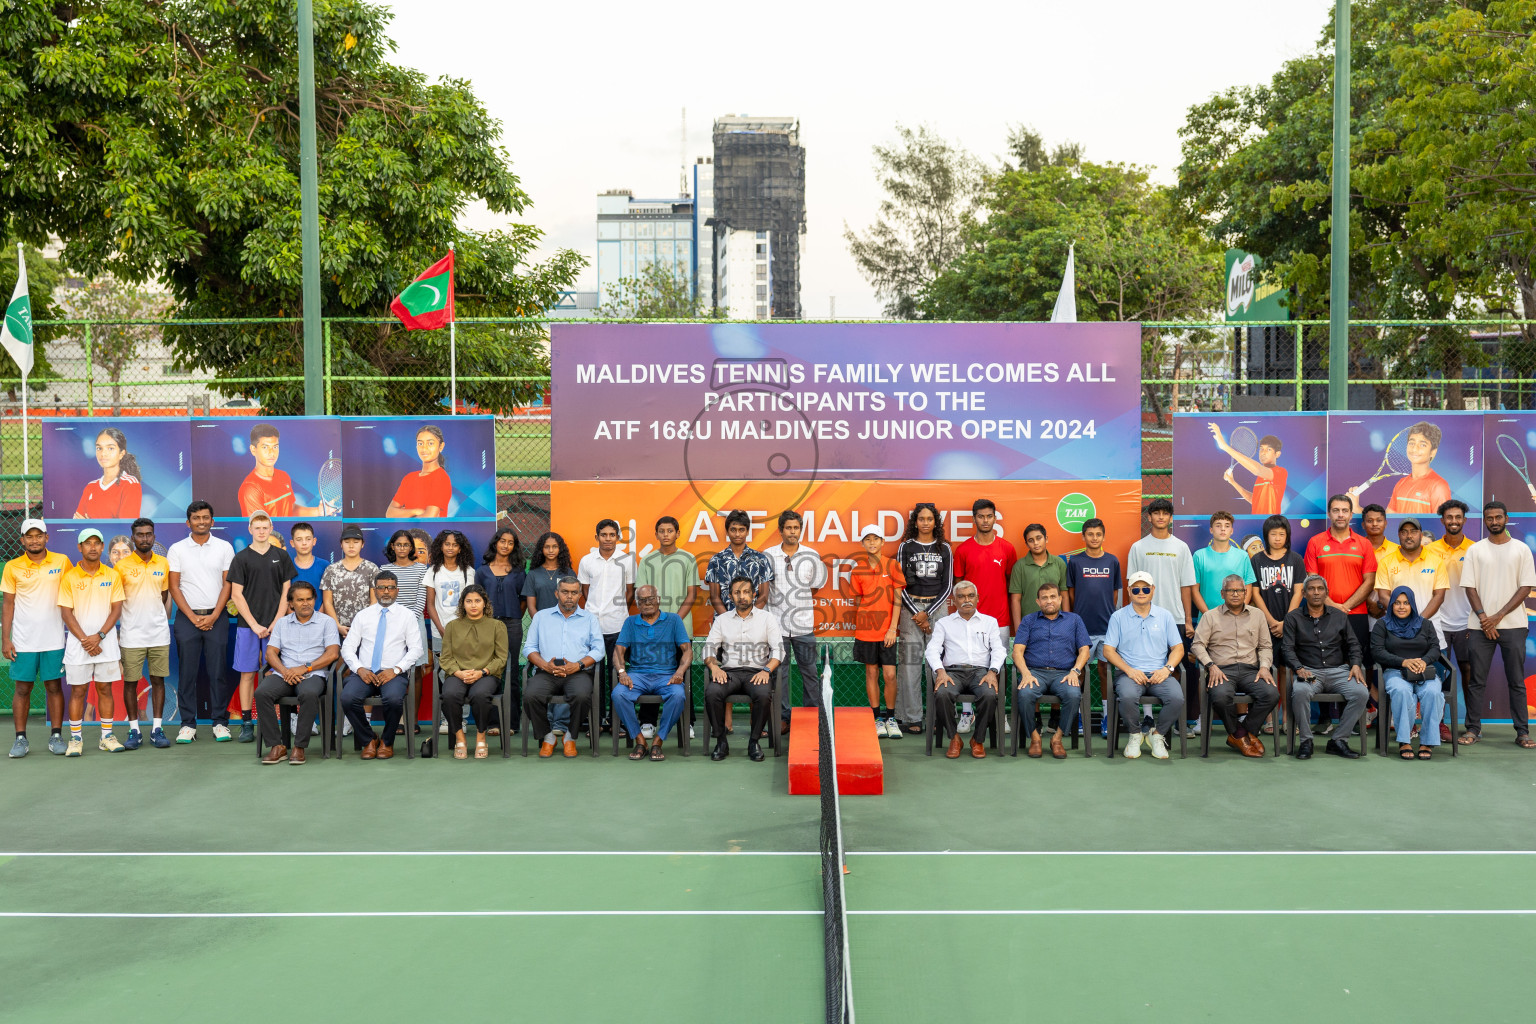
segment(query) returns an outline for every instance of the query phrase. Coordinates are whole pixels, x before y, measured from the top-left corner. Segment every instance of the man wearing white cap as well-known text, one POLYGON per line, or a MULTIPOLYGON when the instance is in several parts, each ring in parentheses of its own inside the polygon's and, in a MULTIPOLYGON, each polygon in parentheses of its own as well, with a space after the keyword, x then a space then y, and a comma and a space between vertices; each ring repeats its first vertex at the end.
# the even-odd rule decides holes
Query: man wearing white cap
POLYGON ((99 750, 116 753, 125 749, 113 732, 113 684, 122 679, 121 656, 116 628, 126 594, 117 571, 100 563, 105 544, 101 531, 90 527, 78 533, 79 563, 62 573, 57 604, 67 633, 64 657, 65 675, 70 686, 69 703, 70 734, 65 756, 78 757, 83 753, 83 716, 88 689, 94 685, 101 732, 99 750))
POLYGON ((33 683, 41 678, 45 686, 48 723, 51 728, 49 751, 61 755, 67 751, 61 733, 65 709, 61 684, 65 639, 63 622, 59 612, 59 589, 63 574, 72 564, 67 556, 47 550, 48 527, 39 519, 27 519, 20 524, 23 554, 7 562, 0 577, 0 593, 6 595, 0 617, 0 647, 10 663, 9 675, 15 688, 12 703, 16 737, 9 757, 22 758, 29 752, 26 726, 33 683))
POLYGON ((1126 585, 1132 602, 1111 614, 1102 653, 1115 670, 1115 697, 1122 720, 1129 733, 1123 756, 1138 758, 1145 738, 1154 758, 1167 759, 1169 755, 1165 739, 1176 728, 1185 710, 1184 690, 1171 674, 1185 656, 1181 628, 1167 609, 1154 603, 1155 580, 1150 572, 1139 570, 1131 573, 1126 585), (1148 739, 1140 730, 1140 708, 1136 701, 1146 692, 1162 703, 1156 724, 1148 739))

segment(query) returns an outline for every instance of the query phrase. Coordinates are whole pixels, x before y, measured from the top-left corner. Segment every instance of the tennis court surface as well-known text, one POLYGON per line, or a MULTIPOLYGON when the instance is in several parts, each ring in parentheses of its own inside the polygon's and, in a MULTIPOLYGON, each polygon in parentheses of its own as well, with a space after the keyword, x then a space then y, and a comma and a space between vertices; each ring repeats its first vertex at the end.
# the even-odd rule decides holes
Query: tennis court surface
MULTIPOLYGON (((341 1020, 515 1019, 815 1022, 825 1019, 819 801, 786 795, 785 762, 670 757, 663 765, 610 759, 330 761, 262 769, 251 747, 202 742, 179 748, 66 760, 36 755, 0 766, 0 951, 9 974, 0 1020, 90 1019, 255 1021, 294 1016, 341 1020)), ((885 742, 886 796, 842 798, 851 976, 857 1016, 866 1022, 990 1019, 1526 1020, 1526 974, 1536 936, 1536 762, 1496 728, 1462 757, 1418 764, 1380 758, 1246 761, 1214 748, 1210 761, 927 759, 917 739, 885 742)))

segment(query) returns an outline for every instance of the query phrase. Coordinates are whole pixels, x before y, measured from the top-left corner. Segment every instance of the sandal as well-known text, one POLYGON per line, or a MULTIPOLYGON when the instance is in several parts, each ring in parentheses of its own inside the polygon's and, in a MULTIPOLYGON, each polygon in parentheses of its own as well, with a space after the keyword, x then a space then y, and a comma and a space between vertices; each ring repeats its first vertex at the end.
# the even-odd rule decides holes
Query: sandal
POLYGON ((1480 733, 1473 731, 1464 731, 1457 740, 1458 745, 1471 745, 1480 741, 1480 733))
POLYGON ((646 757, 647 748, 644 740, 640 739, 634 745, 628 756, 630 760, 640 761, 646 757))
POLYGON ((1399 744, 1399 757, 1403 760, 1414 760, 1414 752, 1411 744, 1405 743, 1399 744))
POLYGON ((1432 760, 1433 754, 1433 748, 1428 746, 1421 746, 1417 749, 1416 760, 1432 760))
POLYGON ((484 759, 488 757, 488 747, 484 737, 477 736, 474 755, 475 759, 484 759))
POLYGON ((1515 744, 1520 747, 1526 749, 1531 749, 1536 748, 1536 741, 1533 741, 1528 734, 1519 734, 1515 740, 1515 744))
POLYGON ((662 761, 667 758, 663 750, 663 742, 657 741, 650 747, 649 759, 654 762, 662 761))
POLYGON ((467 750, 465 741, 461 738, 455 742, 453 750, 453 758, 462 760, 467 758, 467 750))

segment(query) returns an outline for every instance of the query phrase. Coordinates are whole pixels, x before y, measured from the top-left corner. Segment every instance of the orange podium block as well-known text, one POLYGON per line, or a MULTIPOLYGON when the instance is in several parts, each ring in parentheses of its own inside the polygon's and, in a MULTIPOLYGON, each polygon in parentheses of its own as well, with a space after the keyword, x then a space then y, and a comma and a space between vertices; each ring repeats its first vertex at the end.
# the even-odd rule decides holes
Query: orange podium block
MULTIPOLYGON (((883 764, 872 710, 867 707, 842 707, 834 709, 834 731, 839 796, 883 794, 883 764)), ((790 795, 820 795, 818 769, 819 743, 819 708, 796 707, 792 711, 789 750, 788 778, 790 795)))

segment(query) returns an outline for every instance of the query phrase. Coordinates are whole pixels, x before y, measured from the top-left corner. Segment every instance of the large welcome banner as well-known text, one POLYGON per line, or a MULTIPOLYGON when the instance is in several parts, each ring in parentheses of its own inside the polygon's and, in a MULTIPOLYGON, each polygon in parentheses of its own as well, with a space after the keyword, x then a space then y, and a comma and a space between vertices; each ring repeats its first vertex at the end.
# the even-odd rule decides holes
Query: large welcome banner
MULTIPOLYGON (((970 506, 976 498, 991 498, 1002 512, 1002 534, 1022 552, 1022 528, 1031 521, 1047 525, 1056 555, 1081 549, 1081 521, 1098 515, 1109 526, 1109 548, 1123 555, 1140 531, 1140 335, 1135 324, 558 324, 552 327, 552 528, 564 535, 577 557, 592 547, 596 521, 609 517, 622 523, 626 547, 643 555, 654 542, 653 523, 668 514, 683 523, 681 546, 705 563, 724 543, 723 514, 737 507, 753 515, 753 548, 777 544, 776 516, 790 508, 806 517, 805 540, 829 565, 829 584, 817 596, 818 634, 849 634, 837 573, 859 549, 858 532, 870 522, 880 525, 892 555, 913 504, 930 500, 946 511, 946 540, 955 544, 971 536, 970 506)), ((696 633, 708 628, 707 612, 693 619, 696 633)))

